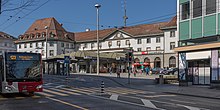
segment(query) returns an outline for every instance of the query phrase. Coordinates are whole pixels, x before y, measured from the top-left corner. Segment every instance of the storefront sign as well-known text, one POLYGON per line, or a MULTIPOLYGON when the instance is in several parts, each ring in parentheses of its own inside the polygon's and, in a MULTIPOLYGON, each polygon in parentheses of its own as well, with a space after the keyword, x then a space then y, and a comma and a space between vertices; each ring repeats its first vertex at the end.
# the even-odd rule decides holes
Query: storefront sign
POLYGON ((164 52, 159 50, 157 51, 149 51, 141 52, 142 55, 155 54, 162 54, 164 52))
POLYGON ((212 81, 218 80, 218 64, 219 66, 218 61, 218 50, 212 50, 212 52, 211 56, 212 54, 211 61, 212 75, 211 79, 212 77, 212 81))

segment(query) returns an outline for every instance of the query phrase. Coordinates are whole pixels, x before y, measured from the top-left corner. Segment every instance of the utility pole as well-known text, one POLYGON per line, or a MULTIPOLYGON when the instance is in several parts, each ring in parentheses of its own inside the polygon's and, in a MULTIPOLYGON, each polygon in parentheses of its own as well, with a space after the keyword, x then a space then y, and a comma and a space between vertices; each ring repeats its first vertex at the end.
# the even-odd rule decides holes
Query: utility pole
POLYGON ((123 15, 124 23, 124 27, 128 26, 127 25, 127 20, 128 18, 126 12, 127 14, 126 7, 126 0, 124 0, 124 17, 123 15))

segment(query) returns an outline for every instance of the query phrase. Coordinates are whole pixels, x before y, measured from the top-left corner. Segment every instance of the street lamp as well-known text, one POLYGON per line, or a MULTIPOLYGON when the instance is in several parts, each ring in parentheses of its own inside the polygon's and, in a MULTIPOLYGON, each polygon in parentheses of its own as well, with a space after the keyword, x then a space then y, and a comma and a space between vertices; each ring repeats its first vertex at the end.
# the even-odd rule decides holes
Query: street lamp
POLYGON ((47 46, 48 38, 48 26, 45 26, 46 32, 46 37, 45 35, 46 39, 45 37, 46 43, 46 50, 45 48, 46 52, 46 55, 45 60, 46 60, 45 64, 45 68, 47 75, 48 73, 48 68, 47 61, 48 51, 47 53, 48 49, 48 44, 47 46))
POLYGON ((95 8, 97 9, 97 75, 99 75, 99 8, 102 6, 99 4, 95 4, 95 8))

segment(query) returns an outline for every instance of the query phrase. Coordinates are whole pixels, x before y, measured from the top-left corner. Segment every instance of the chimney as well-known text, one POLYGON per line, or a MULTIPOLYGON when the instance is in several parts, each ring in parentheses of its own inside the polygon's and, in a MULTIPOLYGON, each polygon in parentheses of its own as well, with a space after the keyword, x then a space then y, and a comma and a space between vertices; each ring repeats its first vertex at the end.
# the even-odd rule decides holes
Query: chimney
POLYGON ((91 30, 88 28, 87 27, 86 32, 89 32, 91 30))

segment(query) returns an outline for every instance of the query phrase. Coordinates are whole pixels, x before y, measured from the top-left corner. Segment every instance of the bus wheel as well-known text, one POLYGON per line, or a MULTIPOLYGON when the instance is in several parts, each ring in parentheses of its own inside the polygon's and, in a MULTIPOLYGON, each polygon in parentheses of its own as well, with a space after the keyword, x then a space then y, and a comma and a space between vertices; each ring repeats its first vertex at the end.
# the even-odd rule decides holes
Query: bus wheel
POLYGON ((31 96, 34 96, 34 92, 29 92, 30 97, 31 96))

